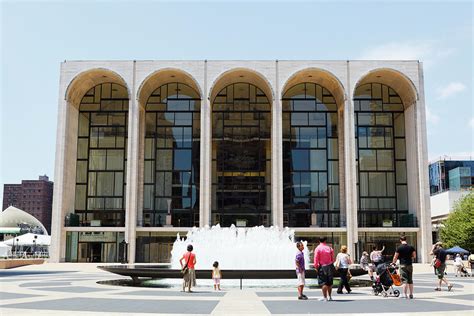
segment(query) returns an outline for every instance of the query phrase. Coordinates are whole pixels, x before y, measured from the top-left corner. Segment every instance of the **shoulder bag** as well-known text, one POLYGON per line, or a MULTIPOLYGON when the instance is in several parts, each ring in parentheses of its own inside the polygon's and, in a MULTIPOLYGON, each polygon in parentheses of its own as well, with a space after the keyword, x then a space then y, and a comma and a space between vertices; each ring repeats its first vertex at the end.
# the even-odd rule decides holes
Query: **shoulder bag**
POLYGON ((185 266, 181 269, 181 274, 184 275, 188 273, 189 271, 188 264, 192 254, 190 253, 187 261, 185 266))

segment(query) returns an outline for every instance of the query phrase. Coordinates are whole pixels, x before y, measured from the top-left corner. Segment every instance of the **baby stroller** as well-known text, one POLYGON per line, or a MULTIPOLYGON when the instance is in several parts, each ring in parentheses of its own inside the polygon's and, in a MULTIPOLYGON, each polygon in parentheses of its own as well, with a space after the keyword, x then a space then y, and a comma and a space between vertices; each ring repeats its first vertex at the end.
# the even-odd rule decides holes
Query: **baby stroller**
MULTIPOLYGON (((459 272, 461 277, 469 277, 470 275, 464 265, 462 265, 458 267, 458 272, 459 272)), ((457 274, 456 272, 456 276, 457 278, 457 274)))
POLYGON ((397 274, 396 267, 386 263, 384 263, 379 265, 376 269, 377 277, 372 287, 374 296, 380 294, 384 297, 392 296, 397 297, 400 295, 400 291, 393 288, 393 285, 400 286, 401 284, 400 280, 400 276, 397 274))

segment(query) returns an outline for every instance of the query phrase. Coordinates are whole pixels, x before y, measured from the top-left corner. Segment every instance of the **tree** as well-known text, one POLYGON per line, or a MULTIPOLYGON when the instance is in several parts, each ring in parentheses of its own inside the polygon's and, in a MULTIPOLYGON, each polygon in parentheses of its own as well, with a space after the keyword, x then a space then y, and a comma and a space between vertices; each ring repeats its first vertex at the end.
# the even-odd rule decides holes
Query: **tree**
POLYGON ((453 211, 443 223, 444 227, 441 228, 440 233, 441 240, 445 243, 448 248, 455 246, 459 246, 474 253, 474 191, 471 190, 471 192, 456 203, 453 209, 453 211))

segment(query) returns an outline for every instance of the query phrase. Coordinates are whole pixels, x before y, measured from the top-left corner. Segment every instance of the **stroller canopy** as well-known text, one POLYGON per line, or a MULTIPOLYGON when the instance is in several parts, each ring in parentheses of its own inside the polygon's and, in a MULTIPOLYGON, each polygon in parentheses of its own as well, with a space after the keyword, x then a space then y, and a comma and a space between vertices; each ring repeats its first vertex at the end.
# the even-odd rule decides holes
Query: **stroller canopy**
POLYGON ((470 252, 458 246, 455 246, 451 248, 446 250, 447 253, 450 254, 456 254, 458 253, 463 254, 469 254, 470 252))

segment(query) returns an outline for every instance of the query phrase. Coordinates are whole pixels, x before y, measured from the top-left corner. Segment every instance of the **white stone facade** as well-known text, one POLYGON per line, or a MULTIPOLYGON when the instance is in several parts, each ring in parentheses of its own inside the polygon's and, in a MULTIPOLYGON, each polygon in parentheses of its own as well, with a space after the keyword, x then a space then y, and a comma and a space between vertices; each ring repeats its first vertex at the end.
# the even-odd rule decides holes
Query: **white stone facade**
POLYGON ((51 260, 55 262, 65 261, 66 245, 66 231, 103 231, 124 232, 126 241, 129 245, 129 260, 134 263, 137 232, 149 231, 160 232, 183 232, 186 228, 148 227, 136 227, 143 203, 143 137, 144 97, 160 85, 168 82, 170 73, 178 80, 193 86, 201 95, 200 212, 200 226, 209 225, 211 218, 211 101, 217 92, 228 84, 245 75, 245 80, 256 85, 266 93, 272 105, 272 157, 271 192, 272 225, 281 227, 283 223, 283 170, 282 145, 282 110, 281 99, 285 89, 295 83, 309 81, 320 84, 333 94, 338 104, 339 120, 339 176, 341 213, 346 217, 346 227, 328 228, 295 228, 295 232, 343 232, 347 234, 347 242, 350 253, 355 253, 356 244, 361 233, 394 233, 409 232, 416 233, 419 261, 428 262, 431 243, 431 221, 428 176, 427 145, 423 73, 422 64, 417 61, 274 61, 200 61, 67 61, 61 64, 59 95, 52 233, 51 260), (357 201, 354 114, 352 97, 358 83, 384 83, 399 93, 405 107, 405 117, 409 211, 418 217, 418 227, 406 228, 389 227, 371 228, 357 227, 357 201), (94 86, 111 80, 125 86, 129 93, 128 144, 126 206, 126 218, 125 227, 64 227, 64 216, 74 208, 78 113, 78 106, 83 95, 94 86))

